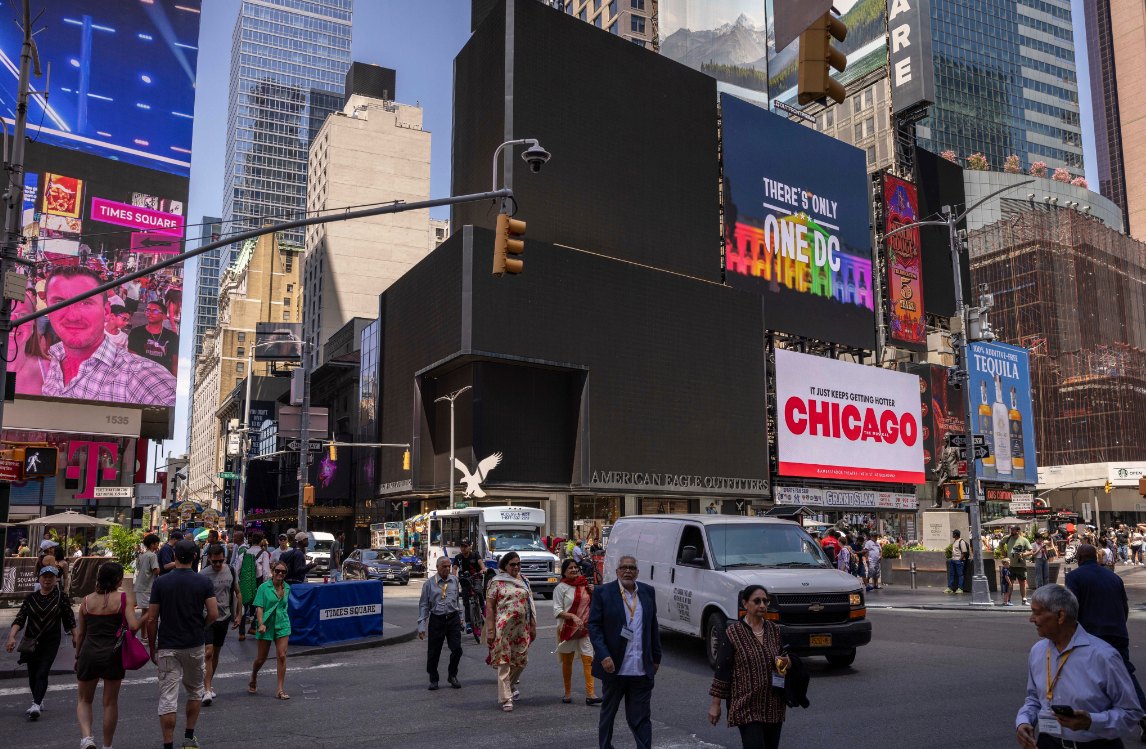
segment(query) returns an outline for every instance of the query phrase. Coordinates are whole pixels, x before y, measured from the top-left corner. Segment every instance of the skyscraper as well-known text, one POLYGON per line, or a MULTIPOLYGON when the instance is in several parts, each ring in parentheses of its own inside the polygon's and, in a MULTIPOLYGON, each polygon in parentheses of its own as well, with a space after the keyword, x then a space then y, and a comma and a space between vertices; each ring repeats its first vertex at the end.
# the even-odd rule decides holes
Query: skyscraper
POLYGON ((1091 92, 1096 150, 1096 166, 1099 177, 1098 191, 1119 206, 1123 214, 1123 225, 1129 232, 1129 217, 1126 199, 1126 187, 1118 92, 1110 0, 1084 0, 1089 68, 1091 72, 1091 92))
MULTIPOLYGON (((202 342, 205 331, 215 328, 217 317, 217 302, 221 270, 220 266, 222 247, 199 256, 196 283, 196 301, 195 338, 193 356, 197 358, 202 352, 202 342)), ((199 247, 218 240, 222 234, 222 218, 204 217, 201 219, 199 247)))
POLYGON ((1008 155, 1018 155, 1023 170, 1038 160, 1046 163, 1050 172, 1062 166, 1078 177, 1084 173, 1072 18, 1069 0, 931 0, 931 20, 936 102, 918 130, 920 144, 936 153, 952 149, 961 161, 978 152, 985 156, 991 169, 1001 170, 1008 155))
MULTIPOLYGON (((301 215, 305 209, 308 143, 329 112, 341 109, 345 75, 350 63, 353 0, 243 0, 234 29, 232 43, 223 216, 229 234, 257 228, 267 221, 284 221, 301 215)), ((286 240, 303 245, 304 233, 301 229, 285 234, 286 240)))

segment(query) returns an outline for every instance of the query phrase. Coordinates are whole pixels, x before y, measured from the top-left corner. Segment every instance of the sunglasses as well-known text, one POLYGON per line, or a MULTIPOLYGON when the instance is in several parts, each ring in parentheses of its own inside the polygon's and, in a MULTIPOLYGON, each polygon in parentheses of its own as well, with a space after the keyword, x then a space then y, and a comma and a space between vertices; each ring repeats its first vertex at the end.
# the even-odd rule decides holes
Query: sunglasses
POLYGON ((223 559, 211 559, 209 564, 216 565, 221 565, 226 561, 223 559))
POLYGON ((632 565, 622 565, 617 568, 618 570, 631 571, 638 571, 639 567, 632 565))
POLYGON ((272 570, 272 574, 281 574, 285 575, 286 574, 286 570, 280 569, 274 569, 276 570, 272 570))
POLYGON ((520 567, 520 563, 514 562, 509 562, 511 563, 507 563, 506 567, 520 567))

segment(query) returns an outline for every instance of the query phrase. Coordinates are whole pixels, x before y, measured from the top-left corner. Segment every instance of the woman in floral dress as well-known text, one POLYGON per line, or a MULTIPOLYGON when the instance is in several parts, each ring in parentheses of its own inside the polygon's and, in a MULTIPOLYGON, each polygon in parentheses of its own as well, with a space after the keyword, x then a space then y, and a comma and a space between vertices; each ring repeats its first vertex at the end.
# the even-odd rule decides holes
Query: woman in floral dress
POLYGON ((510 551, 499 560, 500 573, 492 580, 487 590, 486 622, 495 622, 495 626, 487 628, 487 643, 490 648, 489 664, 498 670, 498 701, 506 712, 513 710, 513 701, 519 697, 516 685, 528 661, 528 649, 536 634, 536 616, 531 589, 520 573, 520 559, 518 553, 510 551))

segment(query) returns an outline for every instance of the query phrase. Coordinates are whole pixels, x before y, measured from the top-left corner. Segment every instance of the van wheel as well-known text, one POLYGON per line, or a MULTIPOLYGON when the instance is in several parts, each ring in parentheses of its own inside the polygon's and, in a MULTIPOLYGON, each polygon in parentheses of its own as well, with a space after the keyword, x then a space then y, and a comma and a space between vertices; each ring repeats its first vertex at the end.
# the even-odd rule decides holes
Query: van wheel
POLYGON ((826 656, 829 666, 836 668, 844 668, 852 665, 856 656, 856 650, 852 649, 847 654, 839 655, 830 655, 826 656))
POLYGON ((715 670, 720 643, 721 636, 727 630, 727 619, 721 612, 715 612, 709 616, 707 624, 705 638, 706 654, 708 662, 711 668, 715 670))

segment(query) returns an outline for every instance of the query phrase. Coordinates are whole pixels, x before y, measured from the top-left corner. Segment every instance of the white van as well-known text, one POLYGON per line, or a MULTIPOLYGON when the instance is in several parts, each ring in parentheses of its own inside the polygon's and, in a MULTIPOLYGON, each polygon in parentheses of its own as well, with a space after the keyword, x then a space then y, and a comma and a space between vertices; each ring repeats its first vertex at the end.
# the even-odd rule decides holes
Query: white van
POLYGON ((307 563, 313 563, 317 565, 312 574, 322 575, 329 574, 329 562, 330 550, 335 539, 332 533, 316 531, 306 531, 309 538, 306 553, 307 563))
POLYGON ((521 559, 521 572, 534 592, 550 598, 558 582, 557 557, 546 550, 541 538, 541 532, 545 525, 545 515, 542 509, 524 507, 498 506, 432 511, 428 518, 427 570, 435 570, 438 557, 445 555, 452 559, 460 552, 460 541, 467 537, 474 544, 470 553, 477 553, 484 561, 487 569, 486 582, 496 574, 498 561, 506 552, 516 551, 521 559))
POLYGON ((614 582, 619 558, 624 555, 637 559, 640 580, 655 587, 660 627, 704 638, 710 665, 715 665, 719 636, 729 621, 739 617, 738 593, 751 584, 763 585, 772 599, 767 618, 778 622, 786 644, 795 655, 825 655, 831 665, 841 667, 853 663, 857 648, 871 641, 871 623, 866 618, 863 587, 856 578, 834 568, 821 548, 797 523, 772 518, 698 514, 623 516, 612 526, 603 571, 605 582, 614 582))

